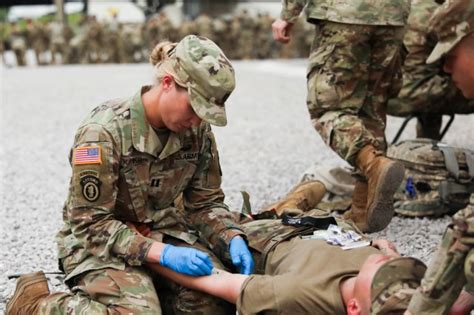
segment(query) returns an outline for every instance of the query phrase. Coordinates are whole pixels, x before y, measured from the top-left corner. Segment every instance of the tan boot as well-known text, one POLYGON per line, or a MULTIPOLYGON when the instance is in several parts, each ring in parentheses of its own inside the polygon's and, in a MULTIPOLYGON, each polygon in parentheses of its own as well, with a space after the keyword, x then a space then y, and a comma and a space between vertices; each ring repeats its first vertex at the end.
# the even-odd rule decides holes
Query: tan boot
POLYGON ((326 192, 325 186, 319 181, 306 181, 298 184, 284 197, 275 203, 266 207, 261 211, 268 211, 274 209, 278 216, 280 217, 284 214, 299 214, 312 209, 322 200, 326 192))
MULTIPOLYGON (((381 152, 376 150, 373 146, 369 145, 360 150, 356 160, 356 164, 366 178, 368 183, 366 212, 365 217, 367 232, 375 232, 384 229, 390 222, 394 214, 393 201, 393 195, 399 187, 404 177, 404 166, 400 163, 385 157, 381 152)), ((359 215, 357 219, 360 223, 362 220, 362 215, 359 215)))
POLYGON ((16 288, 11 300, 7 303, 6 310, 6 315, 32 315, 38 313, 39 305, 42 300, 49 295, 50 291, 49 291, 47 279, 42 271, 23 275, 18 278, 16 288))
POLYGON ((354 186, 354 190, 352 196, 352 201, 351 205, 350 210, 344 213, 344 219, 348 220, 352 220, 356 225, 362 232, 368 232, 368 227, 366 217, 367 196, 368 192, 368 184, 366 180, 357 179, 354 186))

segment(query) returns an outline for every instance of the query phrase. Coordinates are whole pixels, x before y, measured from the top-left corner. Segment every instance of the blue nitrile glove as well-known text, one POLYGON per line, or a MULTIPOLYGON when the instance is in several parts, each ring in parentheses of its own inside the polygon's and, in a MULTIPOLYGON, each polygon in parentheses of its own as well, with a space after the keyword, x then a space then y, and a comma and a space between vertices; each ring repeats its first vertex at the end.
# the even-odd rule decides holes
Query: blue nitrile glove
POLYGON ((229 251, 233 264, 239 269, 240 273, 248 275, 253 272, 254 264, 253 258, 250 252, 244 239, 240 236, 236 236, 231 239, 229 251))
POLYGON ((193 276, 199 276, 210 275, 213 268, 213 264, 208 254, 196 249, 187 247, 180 247, 166 244, 161 255, 160 264, 177 272, 193 276))

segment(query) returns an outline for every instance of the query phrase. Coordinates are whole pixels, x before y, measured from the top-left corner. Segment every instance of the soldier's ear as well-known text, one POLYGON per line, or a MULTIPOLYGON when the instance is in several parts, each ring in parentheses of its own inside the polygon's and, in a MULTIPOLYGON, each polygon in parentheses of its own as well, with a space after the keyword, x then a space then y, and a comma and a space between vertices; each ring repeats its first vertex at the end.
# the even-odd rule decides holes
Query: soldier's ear
POLYGON ((361 314, 361 310, 360 306, 358 302, 355 298, 351 298, 347 304, 346 310, 348 315, 359 315, 361 314))
POLYGON ((174 85, 174 81, 171 75, 165 75, 162 79, 161 84, 162 82, 163 89, 167 90, 173 86, 174 85))

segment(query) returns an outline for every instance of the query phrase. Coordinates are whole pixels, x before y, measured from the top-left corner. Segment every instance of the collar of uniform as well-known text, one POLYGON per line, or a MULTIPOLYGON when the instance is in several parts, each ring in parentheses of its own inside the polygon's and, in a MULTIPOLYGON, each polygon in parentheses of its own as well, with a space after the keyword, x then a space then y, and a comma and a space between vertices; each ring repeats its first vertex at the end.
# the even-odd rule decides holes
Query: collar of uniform
POLYGON ((143 93, 149 90, 152 86, 143 86, 140 91, 133 96, 131 107, 132 131, 132 142, 135 149, 141 152, 145 152, 159 158, 163 159, 172 154, 180 150, 181 146, 181 136, 173 132, 170 133, 167 143, 164 146, 159 139, 156 133, 146 119, 144 108, 141 97, 143 93))
POLYGON ((150 154, 156 157, 163 147, 158 137, 152 127, 146 119, 144 108, 141 97, 143 93, 144 93, 152 87, 148 86, 144 86, 133 96, 132 101, 130 108, 131 109, 132 129, 132 142, 135 149, 141 152, 145 152, 150 154))
POLYGON ((178 134, 174 132, 171 132, 169 136, 168 140, 165 146, 161 152, 159 156, 160 160, 165 158, 177 152, 181 149, 182 145, 182 141, 181 140, 183 137, 183 133, 178 134))

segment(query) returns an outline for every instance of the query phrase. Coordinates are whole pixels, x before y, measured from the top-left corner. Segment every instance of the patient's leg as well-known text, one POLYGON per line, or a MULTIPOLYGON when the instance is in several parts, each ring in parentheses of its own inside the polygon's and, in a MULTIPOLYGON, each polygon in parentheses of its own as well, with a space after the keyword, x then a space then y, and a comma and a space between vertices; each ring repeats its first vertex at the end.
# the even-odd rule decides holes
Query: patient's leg
POLYGON ((208 276, 196 277, 190 276, 175 272, 170 269, 157 264, 146 264, 150 269, 155 272, 183 286, 196 290, 202 291, 208 294, 218 297, 235 304, 238 298, 243 282, 249 277, 246 275, 238 274, 234 274, 221 270, 208 276))

